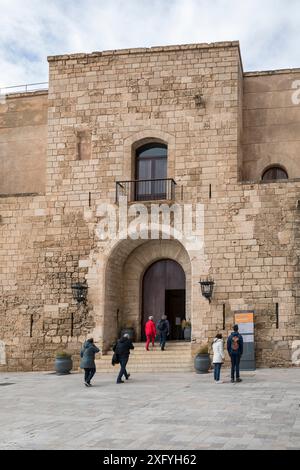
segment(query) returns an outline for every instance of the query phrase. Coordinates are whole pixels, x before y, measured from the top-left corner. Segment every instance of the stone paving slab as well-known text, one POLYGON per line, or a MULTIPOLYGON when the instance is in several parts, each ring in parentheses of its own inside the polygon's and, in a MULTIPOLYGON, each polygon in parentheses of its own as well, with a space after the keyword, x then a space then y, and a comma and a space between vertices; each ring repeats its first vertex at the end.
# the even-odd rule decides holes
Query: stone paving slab
POLYGON ((300 369, 260 369, 255 372, 243 372, 243 383, 231 385, 228 370, 223 373, 224 384, 215 385, 212 374, 200 375, 193 373, 135 374, 122 385, 116 385, 112 374, 96 374, 93 387, 88 388, 83 385, 83 375, 79 373, 61 376, 49 373, 0 373, 0 384, 7 383, 12 385, 0 386, 0 449, 188 449, 300 449, 300 369))

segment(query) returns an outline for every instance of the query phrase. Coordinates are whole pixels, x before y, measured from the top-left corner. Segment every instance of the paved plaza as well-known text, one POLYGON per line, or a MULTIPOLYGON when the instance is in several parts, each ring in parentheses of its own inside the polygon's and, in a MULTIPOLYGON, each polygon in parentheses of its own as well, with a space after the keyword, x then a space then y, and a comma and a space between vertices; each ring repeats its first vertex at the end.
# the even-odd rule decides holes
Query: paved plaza
POLYGON ((81 373, 76 373, 66 376, 58 376, 53 373, 0 373, 0 449, 197 449, 300 449, 300 369, 261 369, 254 372, 243 372, 243 382, 239 384, 230 384, 228 369, 223 374, 224 384, 215 384, 211 373, 207 375, 198 375, 194 373, 136 374, 121 386, 114 383, 115 376, 110 374, 96 374, 93 387, 87 388, 83 386, 81 373))

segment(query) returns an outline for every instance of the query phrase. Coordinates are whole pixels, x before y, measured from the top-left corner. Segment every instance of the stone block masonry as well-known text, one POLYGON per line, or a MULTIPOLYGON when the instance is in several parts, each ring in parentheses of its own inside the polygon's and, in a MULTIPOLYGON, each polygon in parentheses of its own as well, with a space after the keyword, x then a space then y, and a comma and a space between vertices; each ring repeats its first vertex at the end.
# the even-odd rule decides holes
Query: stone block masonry
MULTIPOLYGON (((53 370, 55 352, 66 349, 73 353, 74 365, 78 367, 80 346, 87 336, 92 336, 105 352, 118 335, 121 326, 134 325, 138 331, 141 324, 142 276, 149 264, 157 259, 170 258, 180 263, 186 273, 186 313, 192 324, 192 352, 203 342, 210 341, 218 331, 226 335, 231 331, 235 310, 255 310, 257 364, 267 366, 291 366, 293 345, 300 337, 299 288, 299 209, 300 181, 290 175, 290 180, 265 183, 258 181, 259 164, 256 173, 249 170, 256 154, 245 148, 245 125, 249 136, 253 114, 245 111, 243 86, 244 80, 238 42, 226 42, 115 51, 49 57, 49 90, 47 98, 47 140, 42 141, 47 149, 46 163, 41 185, 32 184, 32 190, 17 179, 14 191, 0 195, 0 337, 1 345, 0 370, 53 370), (95 233, 100 219, 97 209, 101 203, 116 204, 116 181, 135 180, 135 151, 140 145, 154 141, 164 142, 168 149, 168 177, 177 181, 175 200, 179 205, 203 203, 205 216, 204 247, 200 253, 192 253, 178 240, 143 240, 101 241, 95 233), (78 305, 72 297, 71 283, 85 280, 89 286, 87 305, 78 305), (210 305, 201 295, 198 281, 209 274, 215 280, 215 290, 210 305), (254 181, 243 181, 243 174, 255 176, 254 181), (223 331, 223 305, 225 305, 225 327, 223 331)), ((22 107, 17 119, 32 123, 39 113, 29 115, 22 107)), ((254 82, 248 76, 246 90, 248 104, 254 82)), ((13 144, 7 139, 6 148, 11 149, 13 144)))

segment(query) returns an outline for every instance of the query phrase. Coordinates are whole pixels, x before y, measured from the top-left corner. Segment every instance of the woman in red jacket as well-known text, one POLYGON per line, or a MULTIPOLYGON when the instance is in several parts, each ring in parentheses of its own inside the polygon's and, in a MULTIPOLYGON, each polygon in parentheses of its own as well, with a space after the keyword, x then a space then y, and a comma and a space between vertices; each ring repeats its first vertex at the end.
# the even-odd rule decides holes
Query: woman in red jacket
POLYGON ((152 343, 153 348, 156 335, 156 328, 155 324, 153 320, 153 316, 150 316, 148 321, 146 322, 145 327, 145 332, 147 340, 146 343, 145 347, 148 352, 149 350, 149 346, 150 340, 152 343))

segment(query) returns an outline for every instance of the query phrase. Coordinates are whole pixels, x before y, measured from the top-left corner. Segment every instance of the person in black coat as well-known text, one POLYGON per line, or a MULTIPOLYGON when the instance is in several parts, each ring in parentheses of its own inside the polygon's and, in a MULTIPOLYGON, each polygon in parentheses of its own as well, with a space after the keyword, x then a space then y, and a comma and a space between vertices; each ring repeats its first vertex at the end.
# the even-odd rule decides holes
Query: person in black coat
POLYGON ((167 340, 167 336, 169 335, 170 327, 169 322, 166 315, 161 316, 163 317, 159 321, 157 325, 157 328, 160 334, 160 342, 161 350, 164 351, 166 342, 167 340))
POLYGON ((122 338, 118 340, 118 341, 113 348, 113 350, 116 354, 118 357, 120 364, 120 370, 119 374, 117 378, 117 383, 125 383, 122 379, 123 375, 124 375, 127 381, 130 375, 130 374, 127 373, 126 368, 129 359, 130 351, 134 349, 134 346, 129 338, 129 334, 124 334, 122 338))

